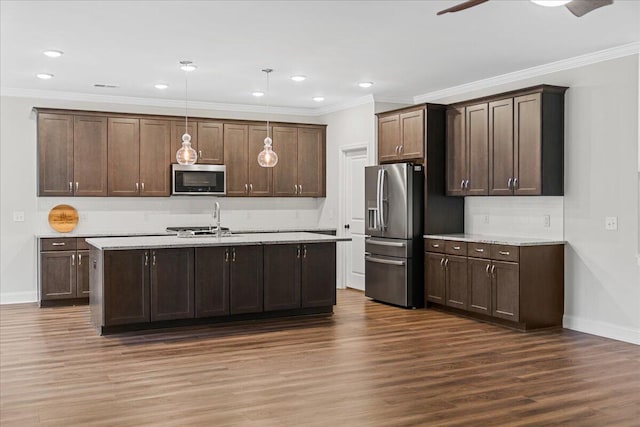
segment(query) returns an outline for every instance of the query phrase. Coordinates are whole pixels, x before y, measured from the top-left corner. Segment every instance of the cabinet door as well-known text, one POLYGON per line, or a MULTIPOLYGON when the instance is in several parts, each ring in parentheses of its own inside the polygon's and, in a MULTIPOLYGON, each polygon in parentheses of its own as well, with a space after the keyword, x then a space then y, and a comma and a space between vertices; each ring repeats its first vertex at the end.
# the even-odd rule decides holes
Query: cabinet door
POLYGON ((151 321, 192 318, 195 312, 194 307, 194 248, 172 248, 151 250, 151 321))
POLYGON ((195 249, 195 316, 199 318, 204 317, 229 315, 229 284, 230 278, 229 273, 230 253, 231 249, 228 247, 201 247, 195 249))
POLYGON ((227 190, 227 196, 248 196, 248 172, 247 168, 248 150, 248 128, 246 125, 224 124, 224 162, 226 166, 227 190))
POLYGON ((310 307, 318 307, 331 306, 336 304, 336 258, 335 243, 324 243, 302 244, 302 251, 301 280, 301 304, 303 308, 310 307))
POLYGON ((538 195, 542 194, 541 175, 542 167, 541 162, 542 152, 541 143, 541 134, 542 130, 541 121, 541 94, 533 94, 514 98, 514 130, 515 134, 514 143, 514 175, 517 180, 514 191, 514 195, 538 195))
POLYGON ((171 145, 170 141, 171 131, 171 125, 169 121, 163 120, 158 120, 140 119, 140 195, 149 197, 170 196, 170 190, 171 181, 170 170, 170 155, 171 145))
POLYGON ((76 297, 76 251, 57 251, 55 252, 43 252, 40 259, 41 283, 41 300, 66 299, 76 297))
POLYGON ((74 195, 79 196, 107 196, 107 117, 74 116, 74 195))
POLYGON ((301 254, 302 252, 301 245, 295 244, 283 244, 281 245, 266 245, 264 248, 264 311, 282 310, 300 308, 301 304, 301 254))
POLYGON ((248 158, 247 162, 248 172, 249 196, 271 196, 273 193, 273 168, 264 168, 259 165, 257 160, 259 153, 263 150, 264 144, 264 140, 267 135, 267 126, 249 126, 248 158))
POLYGON ((46 114, 38 114, 37 130, 39 168, 38 173, 39 196, 67 196, 72 195, 74 174, 73 166, 73 134, 74 118, 70 115, 46 114))
POLYGON ((445 272, 444 267, 445 257, 443 254, 426 252, 424 256, 424 277, 425 295, 426 301, 433 302, 440 304, 445 304, 445 272))
POLYGON ((465 120, 466 130, 468 165, 467 183, 465 189, 467 195, 488 195, 488 104, 485 103, 466 107, 466 116, 465 120))
POLYGON ((324 196, 325 180, 325 147, 322 128, 298 128, 298 182, 299 188, 298 195, 305 197, 320 197, 324 196))
POLYGON ((399 156, 398 150, 401 143, 400 128, 400 117, 398 113, 394 115, 378 118, 378 157, 379 163, 398 161, 399 156))
MULTIPOLYGON (((177 151, 182 147, 182 136, 185 132, 185 121, 171 121, 171 140, 170 159, 170 163, 177 164, 177 156, 176 158, 177 151)), ((198 151, 198 125, 196 122, 188 121, 187 130, 191 138, 191 144, 194 149, 198 151)))
POLYGON ((140 144, 139 119, 119 118, 108 118, 108 196, 137 196, 139 193, 140 161, 140 144))
POLYGON ((401 146, 400 152, 402 160, 408 160, 412 159, 421 160, 424 158, 424 139, 425 133, 424 110, 419 110, 400 114, 401 146))
POLYGON ((493 261, 492 272, 493 276, 492 285, 493 302, 492 307, 492 312, 493 316, 514 321, 519 321, 519 264, 499 261, 493 261))
POLYGON ((512 195, 512 190, 511 186, 514 176, 514 169, 513 116, 513 98, 496 101, 489 103, 489 195, 512 195))
POLYGON ((454 196, 459 196, 463 195, 463 190, 464 182, 467 178, 467 167, 468 161, 465 134, 465 110, 463 106, 459 108, 451 108, 447 110, 446 115, 447 130, 446 135, 446 153, 447 187, 447 195, 454 196))
POLYGON ((289 196, 296 196, 298 192, 298 129, 293 127, 273 127, 273 149, 278 156, 278 163, 273 170, 274 195, 278 197, 289 196))
POLYGON ((150 322, 149 297, 149 251, 143 250, 125 250, 123 251, 104 251, 104 293, 103 297, 105 326, 150 322))
POLYGON ((223 124, 219 122, 206 122, 198 122, 198 143, 197 147, 199 164, 224 164, 223 130, 223 124))
POLYGON ((77 251, 76 287, 76 297, 81 298, 85 297, 89 297, 90 289, 90 281, 89 258, 90 250, 83 250, 81 251, 77 251))
POLYGON ((446 281, 445 279, 446 289, 445 291, 446 299, 445 305, 462 309, 467 309, 468 293, 467 266, 467 261, 466 257, 456 256, 447 256, 445 261, 446 281))
POLYGON ((230 277, 230 314, 249 313, 263 312, 263 253, 262 246, 240 246, 231 248, 230 277))
POLYGON ((469 289, 468 304, 468 310, 489 315, 492 313, 491 306, 491 261, 487 259, 468 258, 468 285, 469 289))

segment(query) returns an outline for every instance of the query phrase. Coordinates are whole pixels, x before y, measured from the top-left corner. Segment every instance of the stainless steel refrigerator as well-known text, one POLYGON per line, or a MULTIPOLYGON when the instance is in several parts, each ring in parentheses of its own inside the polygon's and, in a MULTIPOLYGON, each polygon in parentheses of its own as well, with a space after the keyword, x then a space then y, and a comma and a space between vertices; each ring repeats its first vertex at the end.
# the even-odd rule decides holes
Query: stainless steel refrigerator
POLYGON ((408 163, 396 163, 365 168, 365 232, 367 236, 365 242, 365 295, 379 301, 405 307, 422 307, 424 303, 423 299, 422 270, 422 235, 424 175, 422 166, 408 163))

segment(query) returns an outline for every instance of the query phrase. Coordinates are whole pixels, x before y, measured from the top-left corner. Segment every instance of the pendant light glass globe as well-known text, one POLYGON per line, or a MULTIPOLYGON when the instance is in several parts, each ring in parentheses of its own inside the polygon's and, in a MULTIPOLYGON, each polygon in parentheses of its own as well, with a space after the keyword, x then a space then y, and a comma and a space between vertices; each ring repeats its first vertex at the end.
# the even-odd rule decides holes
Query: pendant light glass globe
POLYGON ((570 2, 572 0, 530 0, 534 3, 538 5, 549 7, 556 7, 564 5, 570 2))
POLYGON ((191 165, 196 163, 198 157, 195 149, 191 145, 191 137, 188 133, 184 133, 182 137, 182 145, 180 149, 176 153, 176 158, 179 164, 184 165, 191 165))
POLYGON ((278 157, 276 153, 272 149, 272 140, 270 137, 266 137, 264 141, 264 146, 263 150, 259 153, 258 158, 258 162, 261 167, 275 167, 278 162, 278 157))

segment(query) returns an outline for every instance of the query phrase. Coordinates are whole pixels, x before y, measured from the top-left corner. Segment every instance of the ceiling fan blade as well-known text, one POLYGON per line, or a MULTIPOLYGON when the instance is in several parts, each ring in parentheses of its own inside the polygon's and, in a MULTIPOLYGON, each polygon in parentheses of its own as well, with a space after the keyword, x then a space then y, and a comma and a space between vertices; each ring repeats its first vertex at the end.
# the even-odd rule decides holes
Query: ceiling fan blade
POLYGON ((613 3, 613 0, 573 0, 565 5, 574 16, 580 17, 596 9, 613 3))
POLYGON ((467 1, 446 9, 438 12, 437 15, 440 15, 451 12, 455 12, 470 8, 478 5, 488 1, 489 0, 467 0, 467 1))

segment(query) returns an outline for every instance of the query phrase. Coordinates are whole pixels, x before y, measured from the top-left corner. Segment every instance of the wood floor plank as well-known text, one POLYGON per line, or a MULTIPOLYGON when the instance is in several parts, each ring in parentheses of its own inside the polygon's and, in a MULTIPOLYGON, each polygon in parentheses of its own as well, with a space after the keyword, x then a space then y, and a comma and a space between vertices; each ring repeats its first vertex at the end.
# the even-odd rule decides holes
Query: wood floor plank
POLYGON ((640 347, 568 330, 519 332, 434 310, 406 310, 370 301, 360 291, 339 291, 334 316, 280 319, 124 333, 100 338, 90 324, 88 306, 39 308, 32 304, 0 306, 0 425, 5 426, 350 426, 537 426, 541 425, 640 426, 640 347))

